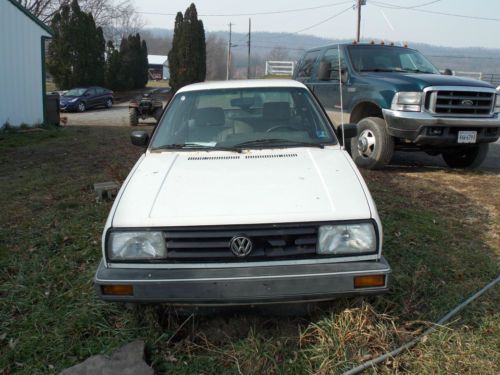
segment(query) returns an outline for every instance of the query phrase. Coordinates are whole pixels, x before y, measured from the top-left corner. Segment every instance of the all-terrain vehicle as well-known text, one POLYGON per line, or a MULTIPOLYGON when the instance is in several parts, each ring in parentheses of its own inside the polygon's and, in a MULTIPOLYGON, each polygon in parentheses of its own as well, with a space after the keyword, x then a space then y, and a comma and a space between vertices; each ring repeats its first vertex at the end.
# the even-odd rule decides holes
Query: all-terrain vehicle
POLYGON ((129 102, 129 121, 131 126, 137 126, 139 122, 139 118, 143 120, 147 118, 152 117, 158 122, 160 118, 163 111, 163 107, 161 98, 156 95, 155 96, 155 92, 150 92, 146 93, 143 93, 141 97, 133 99, 129 102))

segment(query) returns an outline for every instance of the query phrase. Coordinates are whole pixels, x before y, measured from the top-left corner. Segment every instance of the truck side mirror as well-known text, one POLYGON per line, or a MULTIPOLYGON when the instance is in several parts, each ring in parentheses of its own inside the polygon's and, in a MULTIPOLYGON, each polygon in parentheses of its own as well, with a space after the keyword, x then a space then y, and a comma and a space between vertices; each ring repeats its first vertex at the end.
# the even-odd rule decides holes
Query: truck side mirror
POLYGON ((149 139, 149 134, 145 131, 133 131, 130 136, 131 142, 134 145, 138 146, 145 147, 148 145, 149 139))
POLYGON ((350 124, 344 124, 343 127, 340 125, 336 128, 337 133, 340 143, 342 143, 342 139, 344 138, 346 141, 357 136, 358 135, 357 126, 356 124, 352 124, 348 123, 350 124), (342 135, 342 127, 344 132, 343 137, 342 135))
POLYGON ((331 63, 329 62, 321 61, 319 66, 318 75, 318 79, 323 81, 330 80, 331 67, 331 63))
POLYGON ((341 71, 341 81, 344 85, 347 82, 349 77, 347 68, 342 68, 341 71))

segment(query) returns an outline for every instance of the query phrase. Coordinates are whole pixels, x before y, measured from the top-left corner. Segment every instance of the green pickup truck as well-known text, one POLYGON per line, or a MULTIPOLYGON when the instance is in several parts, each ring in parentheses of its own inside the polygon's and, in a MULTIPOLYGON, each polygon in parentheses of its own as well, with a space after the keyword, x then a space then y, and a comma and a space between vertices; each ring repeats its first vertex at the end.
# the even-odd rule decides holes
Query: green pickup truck
POLYGON ((448 166, 455 168, 473 168, 479 166, 486 157, 489 144, 498 140, 500 133, 500 95, 493 86, 486 82, 442 74, 418 51, 411 48, 371 43, 373 44, 347 44, 333 45, 312 49, 304 53, 295 70, 293 78, 306 84, 321 102, 328 115, 336 127, 342 122, 357 124, 358 134, 347 147, 358 166, 371 169, 379 168, 389 163, 395 150, 406 151, 421 150, 433 155, 441 155, 448 166))

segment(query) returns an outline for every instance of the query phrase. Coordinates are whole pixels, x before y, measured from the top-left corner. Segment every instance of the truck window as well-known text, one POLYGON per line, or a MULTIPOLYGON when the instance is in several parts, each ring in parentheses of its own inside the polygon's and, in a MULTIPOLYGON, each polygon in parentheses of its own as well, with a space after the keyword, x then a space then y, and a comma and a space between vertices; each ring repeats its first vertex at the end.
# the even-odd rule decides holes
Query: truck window
MULTIPOLYGON (((330 79, 337 80, 339 79, 339 52, 337 47, 333 47, 325 51, 325 52, 320 61, 321 64, 321 62, 330 63, 331 68, 330 75, 330 79)), ((342 68, 345 68, 344 58, 343 57, 342 52, 340 56, 341 58, 341 64, 342 68)))
POLYGON ((320 50, 314 50, 316 51, 311 51, 306 53, 303 58, 298 69, 297 76, 297 78, 302 79, 310 78, 311 77, 314 64, 320 52, 320 50))

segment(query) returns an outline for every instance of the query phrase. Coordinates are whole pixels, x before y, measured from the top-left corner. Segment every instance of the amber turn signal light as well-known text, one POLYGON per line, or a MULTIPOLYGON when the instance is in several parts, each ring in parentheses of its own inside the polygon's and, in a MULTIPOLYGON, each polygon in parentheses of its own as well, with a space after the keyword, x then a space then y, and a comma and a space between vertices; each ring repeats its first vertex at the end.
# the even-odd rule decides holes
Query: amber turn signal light
POLYGON ((354 287, 357 288, 380 287, 383 287, 385 284, 385 275, 368 275, 366 276, 360 276, 354 277, 354 287))
POLYGON ((106 295, 129 295, 129 296, 133 295, 133 286, 131 285, 103 285, 102 288, 102 293, 106 295))

